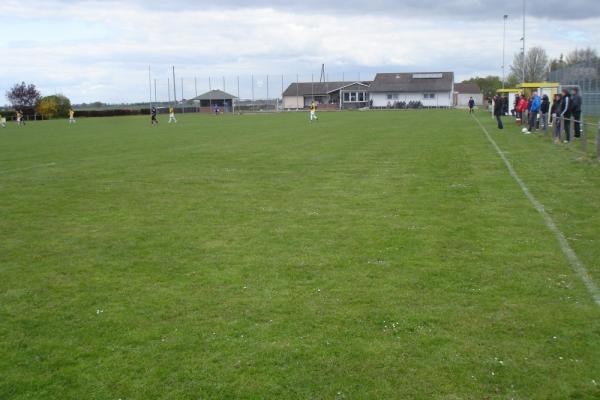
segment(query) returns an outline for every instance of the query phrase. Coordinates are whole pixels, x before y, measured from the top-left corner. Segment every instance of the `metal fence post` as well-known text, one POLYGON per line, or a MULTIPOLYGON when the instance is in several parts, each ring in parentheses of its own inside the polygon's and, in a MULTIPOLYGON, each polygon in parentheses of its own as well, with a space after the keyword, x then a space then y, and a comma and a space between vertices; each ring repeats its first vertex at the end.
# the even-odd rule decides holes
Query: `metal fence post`
POLYGON ((587 140, 586 129, 584 129, 583 117, 580 117, 579 125, 580 127, 580 132, 581 146, 582 150, 586 157, 587 157, 587 140))
POLYGON ((565 120, 564 115, 561 115, 560 118, 560 126, 559 139, 562 143, 564 137, 565 129, 565 120))

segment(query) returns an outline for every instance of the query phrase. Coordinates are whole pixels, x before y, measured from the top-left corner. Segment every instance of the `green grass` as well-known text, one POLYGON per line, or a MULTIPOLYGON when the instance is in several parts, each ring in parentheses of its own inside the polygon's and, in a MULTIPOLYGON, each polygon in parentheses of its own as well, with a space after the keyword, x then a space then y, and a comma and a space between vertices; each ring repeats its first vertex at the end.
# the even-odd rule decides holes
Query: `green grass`
MULTIPOLYGON (((206 399, 211 398, 288 399, 598 399, 600 391, 600 310, 568 263, 554 237, 511 176, 473 119, 459 111, 411 111, 407 112, 321 113, 321 121, 310 126, 307 114, 224 116, 179 115, 179 125, 151 128, 146 118, 130 117, 80 120, 75 127, 58 120, 0 130, 0 399, 206 399)), ((480 117, 531 190, 546 207, 596 282, 600 284, 600 164, 541 137, 521 135, 512 123, 500 133, 487 113, 480 117)))

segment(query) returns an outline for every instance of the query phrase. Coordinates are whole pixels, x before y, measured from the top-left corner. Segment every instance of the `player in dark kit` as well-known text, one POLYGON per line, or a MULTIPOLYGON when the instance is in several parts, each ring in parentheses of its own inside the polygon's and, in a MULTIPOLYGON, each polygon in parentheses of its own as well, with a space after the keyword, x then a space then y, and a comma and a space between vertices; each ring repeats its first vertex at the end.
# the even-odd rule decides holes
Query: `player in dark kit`
POLYGON ((158 124, 157 115, 157 111, 156 107, 153 106, 151 109, 151 124, 153 125, 158 124))
POLYGON ((475 101, 474 100, 471 96, 468 102, 469 111, 469 115, 470 114, 474 112, 475 101))

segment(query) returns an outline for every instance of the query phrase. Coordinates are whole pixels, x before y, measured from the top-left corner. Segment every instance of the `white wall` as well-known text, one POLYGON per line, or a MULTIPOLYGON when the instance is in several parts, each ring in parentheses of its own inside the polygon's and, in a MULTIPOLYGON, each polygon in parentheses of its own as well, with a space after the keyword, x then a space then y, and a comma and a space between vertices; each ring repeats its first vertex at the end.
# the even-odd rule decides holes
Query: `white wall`
POLYGON ((297 97, 295 96, 284 96, 283 99, 283 108, 286 109, 290 109, 303 108, 304 106, 304 97, 302 96, 297 97))
MULTIPOLYGON (((455 104, 455 106, 462 107, 467 107, 470 97, 473 97, 476 107, 477 107, 481 108, 483 104, 483 94, 464 94, 460 93, 458 94, 457 95, 457 104, 455 104)), ((487 107, 487 104, 483 105, 487 107)))
POLYGON ((403 101, 407 103, 411 101, 420 101, 425 107, 448 107, 452 106, 452 92, 436 92, 434 99, 424 99, 424 93, 395 93, 391 92, 381 93, 371 93, 370 97, 373 102, 373 107, 386 107, 389 102, 394 103, 394 101, 402 102, 403 101), (389 94, 393 94, 397 95, 397 99, 388 100, 387 95, 389 94))

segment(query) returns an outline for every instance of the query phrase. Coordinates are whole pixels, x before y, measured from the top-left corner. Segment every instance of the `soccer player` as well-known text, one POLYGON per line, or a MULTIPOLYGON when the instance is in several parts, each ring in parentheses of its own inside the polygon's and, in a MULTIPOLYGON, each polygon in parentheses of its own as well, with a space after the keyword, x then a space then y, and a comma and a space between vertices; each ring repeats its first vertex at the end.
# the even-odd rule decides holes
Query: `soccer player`
POLYGON ((75 113, 76 112, 72 109, 70 109, 69 112, 69 124, 73 124, 77 122, 76 121, 74 117, 75 113))
POLYGON ((310 105, 310 122, 319 120, 316 114, 317 107, 317 103, 313 100, 310 105))
POLYGON ((16 121, 17 125, 22 125, 22 114, 20 110, 16 111, 16 121))
POLYGON ((6 118, 4 117, 0 114, 0 127, 5 128, 6 128, 6 118))
POLYGON ((169 119, 168 123, 174 122, 177 123, 177 121, 175 117, 175 111, 173 107, 169 107, 169 119))
POLYGON ((151 111, 151 125, 156 125, 158 124, 157 115, 157 110, 155 106, 152 106, 151 111))
POLYGON ((469 111, 469 115, 470 114, 474 112, 475 101, 474 100, 471 96, 468 102, 469 111))

